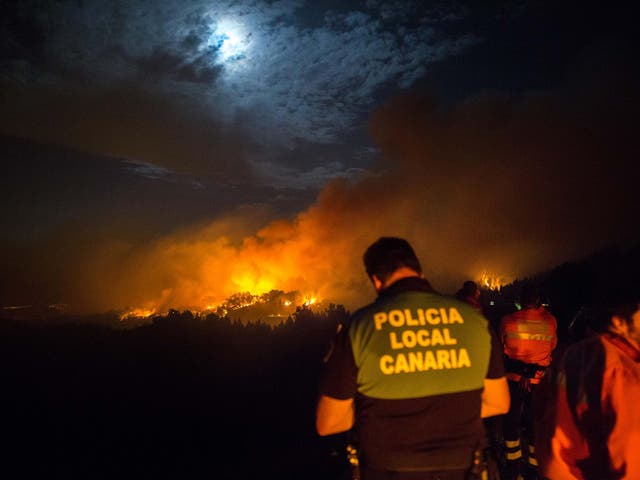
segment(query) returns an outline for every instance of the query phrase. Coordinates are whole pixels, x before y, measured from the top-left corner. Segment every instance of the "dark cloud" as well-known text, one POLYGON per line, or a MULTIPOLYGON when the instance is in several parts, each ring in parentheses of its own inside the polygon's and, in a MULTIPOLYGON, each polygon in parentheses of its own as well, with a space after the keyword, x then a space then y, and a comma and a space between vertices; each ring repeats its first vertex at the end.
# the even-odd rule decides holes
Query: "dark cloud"
POLYGON ((212 65, 209 59, 203 56, 193 59, 186 63, 181 53, 161 50, 161 49, 154 50, 148 57, 136 59, 130 59, 133 64, 136 64, 138 69, 143 76, 165 76, 180 82, 200 83, 206 86, 214 82, 216 78, 221 74, 222 67, 218 65, 212 65))
POLYGON ((5 77, 24 82, 24 61, 41 74, 31 78, 28 87, 32 92, 52 83, 68 89, 77 89, 72 79, 97 86, 101 92, 120 84, 138 84, 138 89, 164 96, 195 99, 211 117, 231 127, 241 119, 254 138, 266 144, 279 143, 289 144, 297 138, 317 142, 330 142, 359 126, 379 89, 388 85, 409 86, 434 62, 460 52, 476 42, 471 34, 447 36, 439 35, 434 18, 427 16, 399 26, 383 19, 380 6, 372 3, 363 9, 348 2, 334 9, 326 8, 311 28, 304 18, 303 2, 192 2, 188 3, 167 1, 147 5, 143 2, 109 3, 90 1, 80 3, 64 2, 45 4, 38 2, 21 2, 12 8, 11 28, 5 30, 5 39, 13 45, 14 61, 4 64, 5 77), (23 53, 37 48, 39 61, 23 53))
POLYGON ((241 128, 227 125, 214 119, 193 104, 189 106, 175 98, 159 96, 140 89, 133 85, 125 84, 102 90, 77 86, 70 90, 56 88, 33 90, 6 84, 2 94, 5 114, 0 121, 0 129, 7 134, 67 145, 85 151, 157 164, 182 173, 234 180, 245 178, 251 174, 246 162, 246 157, 251 146, 241 128))

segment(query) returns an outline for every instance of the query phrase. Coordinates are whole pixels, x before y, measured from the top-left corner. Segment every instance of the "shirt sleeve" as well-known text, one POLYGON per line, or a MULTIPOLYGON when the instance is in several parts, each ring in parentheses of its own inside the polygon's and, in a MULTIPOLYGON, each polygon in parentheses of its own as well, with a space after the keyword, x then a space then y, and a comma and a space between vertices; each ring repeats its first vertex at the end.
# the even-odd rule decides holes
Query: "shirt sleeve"
POLYGON ((357 369, 354 359, 350 339, 347 328, 343 328, 339 330, 331 344, 329 352, 325 358, 319 381, 319 393, 323 395, 342 400, 352 398, 354 398, 357 392, 357 369))
POLYGON ((494 329, 490 326, 488 327, 491 338, 491 349, 489 366, 486 378, 491 379, 499 378, 505 376, 505 373, 503 361, 503 347, 494 329))

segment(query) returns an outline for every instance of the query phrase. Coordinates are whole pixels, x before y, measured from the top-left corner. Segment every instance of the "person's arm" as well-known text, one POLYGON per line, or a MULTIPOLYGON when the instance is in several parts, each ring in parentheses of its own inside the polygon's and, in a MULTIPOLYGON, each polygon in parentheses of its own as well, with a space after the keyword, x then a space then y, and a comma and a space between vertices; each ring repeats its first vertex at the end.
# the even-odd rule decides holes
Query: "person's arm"
POLYGON ((354 406, 354 399, 357 393, 357 372, 350 340, 347 329, 339 327, 330 352, 325 356, 324 364, 319 381, 318 402, 316 408, 316 431, 321 437, 347 431, 352 428, 355 420, 354 406))
POLYGON ((503 363, 502 345, 496 333, 493 329, 489 328, 489 332, 491 337, 491 352, 488 372, 484 380, 484 388, 482 393, 481 416, 483 418, 494 416, 507 413, 510 407, 510 394, 503 363))
POLYGON ((484 388, 482 394, 481 417, 484 418, 504 414, 508 412, 510 407, 510 397, 508 385, 506 377, 501 377, 497 378, 484 378, 484 388))
POLYGON ((317 406, 316 413, 316 430, 320 436, 325 436, 339 433, 347 431, 353 426, 354 420, 354 405, 353 398, 343 400, 337 399, 324 395, 320 395, 317 406))

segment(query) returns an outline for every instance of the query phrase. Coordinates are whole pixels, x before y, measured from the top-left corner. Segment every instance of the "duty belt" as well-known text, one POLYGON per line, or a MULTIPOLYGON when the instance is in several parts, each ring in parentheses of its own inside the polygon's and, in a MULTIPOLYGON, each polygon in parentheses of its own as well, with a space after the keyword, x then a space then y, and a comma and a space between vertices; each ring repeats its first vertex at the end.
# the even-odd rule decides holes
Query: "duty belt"
POLYGON ((546 372, 547 367, 532 363, 528 363, 505 356, 504 361, 505 369, 509 372, 515 373, 520 375, 526 378, 535 378, 538 372, 546 372))

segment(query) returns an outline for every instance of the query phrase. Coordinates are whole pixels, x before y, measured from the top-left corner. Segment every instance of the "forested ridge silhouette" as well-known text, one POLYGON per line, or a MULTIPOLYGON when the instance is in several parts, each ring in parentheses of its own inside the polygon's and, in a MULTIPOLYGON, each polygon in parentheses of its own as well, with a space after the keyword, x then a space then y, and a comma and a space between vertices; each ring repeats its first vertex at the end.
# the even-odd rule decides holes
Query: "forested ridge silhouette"
POLYGON ((335 439, 320 439, 313 433, 317 375, 331 336, 349 313, 341 306, 331 305, 319 313, 300 307, 289 320, 276 327, 260 322, 242 323, 213 315, 197 316, 188 311, 173 311, 155 318, 152 323, 131 329, 118 329, 87 321, 51 323, 0 320, 1 351, 3 368, 3 435, 9 444, 1 470, 11 468, 16 478, 138 478, 335 478, 344 467, 342 459, 331 455, 335 439))
MULTIPOLYGON (((349 313, 342 305, 330 305, 322 311, 301 307, 281 324, 233 321, 230 317, 173 310, 146 323, 123 328, 114 315, 103 315, 30 320, 5 318, 0 320, 0 358, 2 362, 2 430, 6 445, 0 472, 12 472, 7 478, 123 478, 310 479, 335 480, 349 478, 344 454, 344 434, 320 439, 313 430, 318 376, 330 340, 339 324, 347 320, 349 313)), ((550 309, 558 318, 562 342, 568 342, 567 326, 595 294, 622 284, 637 283, 640 248, 605 250, 577 262, 569 262, 527 279, 520 279, 496 292, 482 292, 491 323, 514 305, 522 282, 534 280, 542 285, 550 309)))

